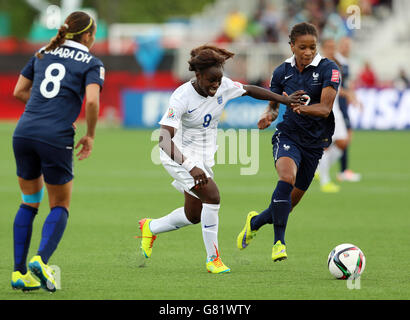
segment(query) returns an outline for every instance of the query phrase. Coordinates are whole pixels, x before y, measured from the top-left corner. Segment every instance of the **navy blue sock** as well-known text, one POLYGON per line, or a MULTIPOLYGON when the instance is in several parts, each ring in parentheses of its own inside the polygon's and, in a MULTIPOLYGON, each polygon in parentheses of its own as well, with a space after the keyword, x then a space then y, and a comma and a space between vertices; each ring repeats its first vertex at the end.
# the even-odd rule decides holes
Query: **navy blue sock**
POLYGON ((27 270, 26 261, 31 239, 33 222, 38 210, 37 208, 34 208, 24 204, 21 204, 15 218, 13 226, 14 252, 14 271, 19 271, 23 274, 27 274, 27 270))
POLYGON ((280 240, 282 244, 285 244, 285 233, 288 217, 291 210, 291 193, 293 189, 293 185, 283 181, 278 181, 276 188, 272 196, 271 209, 270 209, 273 214, 272 219, 274 226, 274 230, 275 236, 274 243, 280 240))
POLYGON ((251 230, 257 230, 261 227, 266 224, 272 224, 272 217, 273 215, 271 211, 271 207, 269 207, 256 216, 254 216, 251 220, 251 230))
POLYGON ((340 159, 341 168, 341 172, 345 171, 348 167, 348 163, 347 165, 348 160, 347 147, 343 152, 343 153, 340 159))
POLYGON ((68 216, 68 212, 66 208, 57 206, 52 208, 44 223, 42 231, 42 236, 39 248, 38 253, 41 257, 43 262, 47 264, 49 259, 53 253, 56 249, 63 235, 67 222, 68 216))

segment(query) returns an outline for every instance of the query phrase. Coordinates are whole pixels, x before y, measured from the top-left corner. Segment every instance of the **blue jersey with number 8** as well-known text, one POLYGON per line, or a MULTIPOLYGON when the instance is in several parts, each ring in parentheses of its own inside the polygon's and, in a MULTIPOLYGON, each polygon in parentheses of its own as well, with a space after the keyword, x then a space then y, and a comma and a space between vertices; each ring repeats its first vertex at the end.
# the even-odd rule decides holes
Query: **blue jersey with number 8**
POLYGON ((77 42, 66 40, 63 46, 49 52, 44 52, 42 58, 32 57, 21 73, 26 78, 33 81, 30 98, 26 105, 25 110, 18 123, 13 136, 27 138, 47 143, 56 147, 63 148, 72 147, 74 143, 74 130, 72 125, 76 120, 81 110, 86 86, 93 83, 103 86, 105 70, 101 61, 90 54, 87 47, 77 42))

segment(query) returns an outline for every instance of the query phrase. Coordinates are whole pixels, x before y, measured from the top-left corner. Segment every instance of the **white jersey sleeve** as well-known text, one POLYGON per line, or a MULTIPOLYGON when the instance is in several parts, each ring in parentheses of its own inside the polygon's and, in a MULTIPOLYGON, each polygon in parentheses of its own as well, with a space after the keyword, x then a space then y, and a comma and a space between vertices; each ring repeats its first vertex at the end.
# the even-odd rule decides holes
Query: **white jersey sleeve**
POLYGON ((243 84, 240 83, 232 80, 230 78, 224 77, 224 81, 226 85, 226 93, 225 93, 227 101, 241 96, 245 93, 246 93, 246 90, 243 88, 243 84))
POLYGON ((181 120, 183 114, 186 113, 187 105, 188 104, 183 101, 186 99, 181 99, 179 92, 179 90, 177 90, 171 95, 170 99, 169 106, 167 110, 158 124, 163 125, 170 126, 175 128, 179 128, 179 127, 181 120))

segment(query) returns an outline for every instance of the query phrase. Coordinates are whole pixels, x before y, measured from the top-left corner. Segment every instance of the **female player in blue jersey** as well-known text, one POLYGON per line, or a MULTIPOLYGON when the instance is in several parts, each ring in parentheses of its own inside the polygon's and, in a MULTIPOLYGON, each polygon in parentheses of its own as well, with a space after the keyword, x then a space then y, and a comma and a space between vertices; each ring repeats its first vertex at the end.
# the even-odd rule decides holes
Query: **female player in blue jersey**
POLYGON ((99 109, 99 97, 104 78, 104 70, 102 62, 91 55, 88 50, 95 44, 96 23, 88 14, 81 12, 73 12, 67 18, 56 35, 46 47, 33 56, 21 72, 14 91, 14 96, 26 104, 25 110, 18 123, 13 136, 13 147, 16 163, 18 180, 22 195, 22 203, 17 212, 14 222, 14 268, 11 284, 14 289, 33 290, 41 287, 53 293, 57 288, 52 269, 47 264, 61 239, 67 222, 73 183, 73 169, 74 123, 80 113, 84 96, 86 97, 86 110, 87 132, 78 142, 75 148, 82 147, 77 154, 79 161, 88 158, 92 152, 99 109), (43 225, 41 240, 37 254, 29 262, 30 274, 27 270, 26 261, 31 238, 33 221, 38 211, 44 192, 44 183, 48 193, 50 212, 43 225), (32 275, 33 273, 40 281, 39 283, 32 275))
MULTIPOLYGON (((300 23, 293 27, 290 34, 290 45, 293 55, 282 64, 274 71, 271 82, 271 90, 276 93, 283 93, 290 94, 297 90, 302 90, 306 92, 301 105, 288 107, 284 115, 282 122, 277 125, 277 129, 272 138, 274 160, 279 180, 274 191, 268 208, 259 214, 253 211, 248 214, 244 228, 237 237, 237 248, 242 249, 247 247, 259 228, 264 225, 274 223, 274 243, 272 251, 272 261, 279 261, 287 258, 285 243, 285 231, 289 214, 301 199, 307 190, 312 180, 319 161, 322 156, 324 148, 330 145, 334 129, 334 117, 332 111, 332 106, 338 90, 340 80, 339 69, 333 61, 321 57, 317 50, 318 34, 316 28, 310 23, 300 23)), ((276 117, 278 104, 271 102, 266 111, 261 117, 258 123, 259 129, 266 129, 276 117)))

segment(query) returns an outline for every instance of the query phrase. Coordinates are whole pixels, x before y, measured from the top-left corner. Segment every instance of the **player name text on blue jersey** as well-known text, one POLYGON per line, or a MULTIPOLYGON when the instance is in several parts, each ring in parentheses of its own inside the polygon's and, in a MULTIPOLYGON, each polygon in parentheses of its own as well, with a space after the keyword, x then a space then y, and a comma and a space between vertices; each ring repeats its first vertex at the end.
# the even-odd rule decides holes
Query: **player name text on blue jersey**
POLYGON ((81 51, 64 47, 60 47, 48 52, 44 52, 45 54, 58 55, 62 58, 69 58, 73 59, 77 61, 83 62, 88 64, 91 60, 93 56, 81 51))

